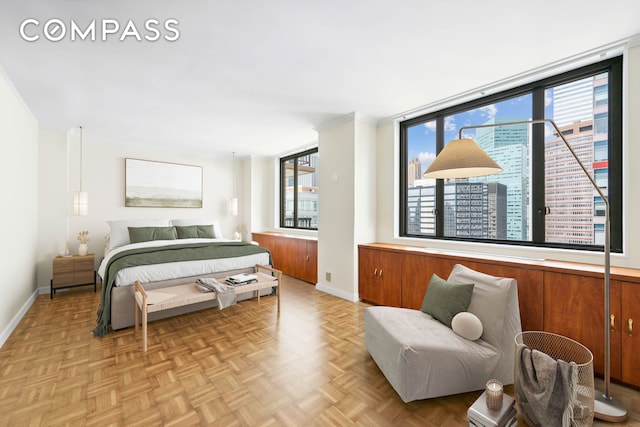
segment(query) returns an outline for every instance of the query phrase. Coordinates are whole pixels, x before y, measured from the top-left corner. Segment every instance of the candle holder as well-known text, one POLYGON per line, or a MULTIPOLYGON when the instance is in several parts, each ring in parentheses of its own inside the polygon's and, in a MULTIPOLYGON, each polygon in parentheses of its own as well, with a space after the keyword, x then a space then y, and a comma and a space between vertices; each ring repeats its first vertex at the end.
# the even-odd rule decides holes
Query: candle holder
POLYGON ((494 410, 500 409, 502 405, 503 401, 503 384, 499 380, 495 379, 490 379, 486 384, 486 404, 489 409, 494 410))

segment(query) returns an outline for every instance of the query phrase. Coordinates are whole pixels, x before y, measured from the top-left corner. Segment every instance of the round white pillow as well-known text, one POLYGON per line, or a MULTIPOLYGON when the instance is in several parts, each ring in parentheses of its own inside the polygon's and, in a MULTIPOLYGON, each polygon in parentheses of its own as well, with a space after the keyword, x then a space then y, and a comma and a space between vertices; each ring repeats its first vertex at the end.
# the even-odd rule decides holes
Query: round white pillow
POLYGON ((470 340, 475 340, 479 339, 483 332, 483 326, 479 318, 470 312, 460 312, 453 317, 452 322, 452 328, 455 333, 464 338, 470 340))

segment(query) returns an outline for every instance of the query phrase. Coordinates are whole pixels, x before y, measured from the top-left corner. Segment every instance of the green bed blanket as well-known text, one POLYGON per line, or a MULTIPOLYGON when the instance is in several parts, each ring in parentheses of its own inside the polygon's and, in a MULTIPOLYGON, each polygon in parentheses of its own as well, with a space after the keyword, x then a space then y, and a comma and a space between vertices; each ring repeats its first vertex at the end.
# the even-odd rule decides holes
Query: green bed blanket
MULTIPOLYGON (((270 252, 266 249, 253 244, 233 241, 234 242, 212 242, 190 243, 152 247, 139 248, 123 251, 113 256, 106 267, 104 277, 102 278, 101 299, 97 314, 97 325, 93 332, 94 336, 104 336, 110 331, 111 291, 118 271, 128 267, 184 261, 237 257, 270 252)), ((269 253, 270 263, 271 258, 269 253)))

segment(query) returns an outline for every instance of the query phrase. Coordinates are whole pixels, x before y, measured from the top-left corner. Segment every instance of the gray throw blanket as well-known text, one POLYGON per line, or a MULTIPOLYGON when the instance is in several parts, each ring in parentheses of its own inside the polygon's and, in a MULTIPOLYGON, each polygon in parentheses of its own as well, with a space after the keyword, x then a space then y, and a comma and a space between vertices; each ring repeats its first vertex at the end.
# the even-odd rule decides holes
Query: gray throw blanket
POLYGON ((532 350, 524 345, 518 345, 516 357, 516 380, 514 386, 522 416, 530 426, 553 427, 557 426, 568 427, 572 424, 574 416, 573 412, 576 399, 576 387, 578 376, 578 370, 575 363, 556 360, 544 353, 537 350, 532 350))
POLYGON ((196 280, 196 284, 201 288, 205 288, 210 290, 216 292, 216 298, 218 302, 218 306, 220 310, 221 310, 232 305, 235 305, 237 301, 237 295, 233 286, 228 285, 220 283, 216 280, 212 278, 200 278, 196 280))

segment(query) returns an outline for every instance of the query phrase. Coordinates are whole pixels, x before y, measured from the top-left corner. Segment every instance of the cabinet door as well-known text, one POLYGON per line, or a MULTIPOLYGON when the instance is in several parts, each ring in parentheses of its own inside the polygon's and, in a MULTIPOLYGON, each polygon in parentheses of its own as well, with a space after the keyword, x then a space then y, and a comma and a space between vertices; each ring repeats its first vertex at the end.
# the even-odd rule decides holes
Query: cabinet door
POLYGON ((301 260, 301 255, 304 251, 303 243, 299 239, 284 237, 276 237, 277 243, 277 253, 281 263, 281 267, 280 270, 285 274, 295 277, 299 277, 301 260))
POLYGON ((358 271, 359 285, 359 297, 362 299, 370 302, 379 303, 381 296, 379 290, 376 286, 377 280, 377 258, 376 253, 379 251, 365 248, 359 248, 359 267, 358 271))
POLYGON ((640 284, 621 283, 621 292, 621 337, 622 381, 636 386, 640 385, 640 284))
POLYGON ((286 260, 289 265, 287 268, 291 271, 290 275, 299 279, 307 281, 306 269, 307 265, 306 256, 307 256, 306 249, 306 241, 298 238, 286 238, 287 242, 285 244, 287 252, 286 260))
POLYGON ((253 233, 252 238, 262 247, 270 251, 273 267, 277 269, 281 269, 281 261, 280 257, 278 253, 277 242, 276 238, 272 235, 260 233, 253 233))
POLYGON ((307 282, 315 284, 317 281, 317 241, 293 237, 283 237, 279 239, 280 253, 283 261, 282 272, 307 282))
POLYGON ((402 307, 414 309, 421 309, 426 291, 433 274, 436 274, 446 280, 455 261, 447 259, 431 257, 422 255, 405 255, 402 267, 402 307))
POLYGON ((290 237, 265 233, 254 233, 253 238, 259 245, 270 251, 274 268, 278 269, 285 274, 314 284, 317 283, 317 241, 294 237, 290 237))
POLYGON ((300 279, 308 282, 313 284, 317 284, 317 241, 313 240, 304 240, 304 257, 302 261, 303 268, 300 274, 300 279))
POLYGON ((389 306, 401 307, 402 283, 402 265, 403 255, 397 254, 392 252, 380 251, 378 261, 379 265, 378 278, 381 283, 379 284, 381 296, 381 304, 389 306))
POLYGON ((401 270, 402 256, 391 252, 359 247, 359 295, 361 299, 380 305, 397 306, 401 306, 401 270))
MULTIPOLYGON (((577 341, 587 347, 594 354, 594 371, 599 374, 604 374, 604 282, 603 278, 551 272, 544 272, 544 330, 562 335, 577 341)), ((615 327, 610 334, 610 356, 611 377, 619 379, 621 371, 620 334, 620 307, 618 301, 620 301, 620 284, 612 281, 610 287, 611 313, 615 318, 615 327)))

